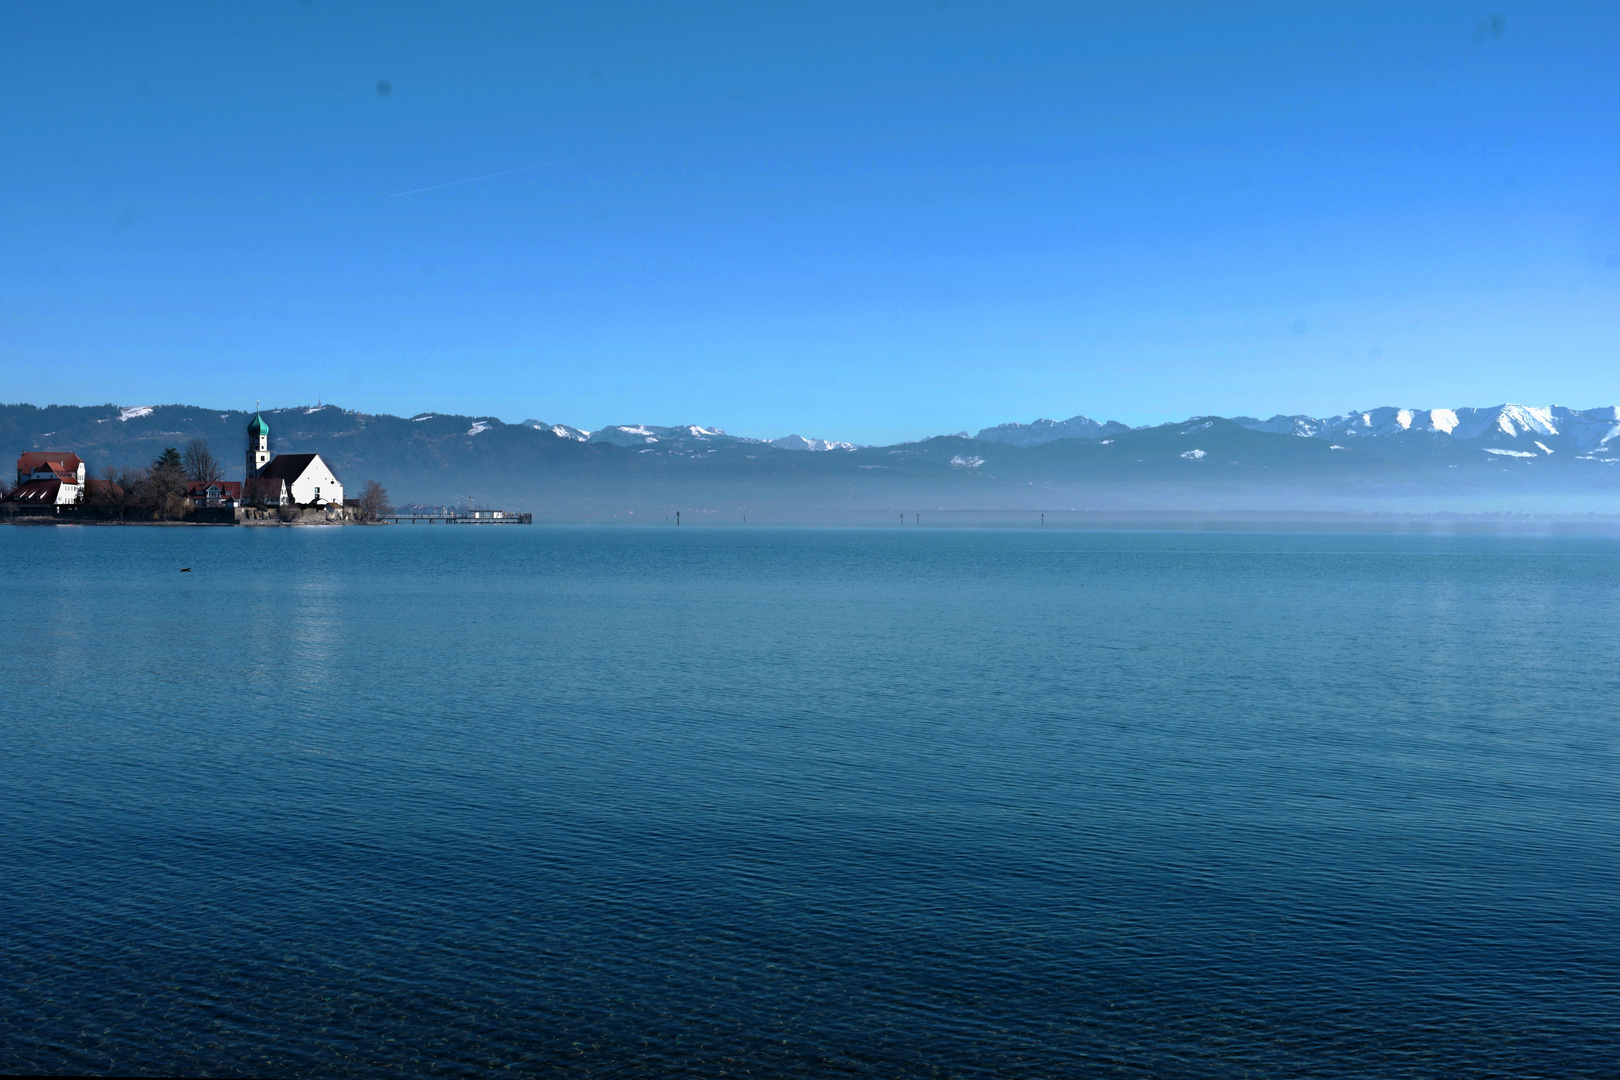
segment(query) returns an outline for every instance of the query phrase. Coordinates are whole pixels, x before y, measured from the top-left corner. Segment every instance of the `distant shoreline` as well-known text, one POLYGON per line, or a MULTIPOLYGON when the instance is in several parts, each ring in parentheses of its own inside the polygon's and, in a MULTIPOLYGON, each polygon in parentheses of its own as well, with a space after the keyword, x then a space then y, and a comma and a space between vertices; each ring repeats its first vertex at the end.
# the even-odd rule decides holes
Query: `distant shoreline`
POLYGON ((0 523, 21 526, 83 527, 187 527, 220 528, 244 527, 251 528, 284 527, 314 527, 368 525, 377 523, 348 521, 296 522, 268 521, 252 521, 230 522, 219 521, 74 519, 39 516, 24 516, 16 515, 8 518, 0 523))

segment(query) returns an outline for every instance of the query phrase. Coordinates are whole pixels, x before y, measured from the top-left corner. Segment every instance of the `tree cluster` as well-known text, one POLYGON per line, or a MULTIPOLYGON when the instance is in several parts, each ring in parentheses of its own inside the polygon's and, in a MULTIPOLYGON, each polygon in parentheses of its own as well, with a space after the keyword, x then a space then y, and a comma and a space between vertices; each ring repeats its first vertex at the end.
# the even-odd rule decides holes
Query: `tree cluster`
POLYGON ((190 440, 183 453, 175 447, 166 447, 147 468, 109 467, 103 470, 100 482, 89 485, 90 502, 116 508, 121 519, 133 513, 157 520, 177 520, 190 515, 192 505, 186 494, 191 482, 218 483, 224 473, 205 440, 190 440))

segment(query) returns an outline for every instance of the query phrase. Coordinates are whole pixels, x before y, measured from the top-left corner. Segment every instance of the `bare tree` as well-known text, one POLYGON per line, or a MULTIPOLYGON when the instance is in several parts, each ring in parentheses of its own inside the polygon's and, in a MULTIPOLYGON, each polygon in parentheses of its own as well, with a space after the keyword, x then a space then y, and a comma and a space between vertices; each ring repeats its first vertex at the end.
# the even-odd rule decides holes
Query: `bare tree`
POLYGON ((183 457, 183 465, 187 479, 194 482, 215 483, 223 479, 223 468, 217 459, 213 456, 206 440, 193 438, 186 446, 183 457))
POLYGON ((114 502, 112 490, 116 485, 117 470, 111 466, 104 468, 100 476, 87 478, 85 502, 90 505, 111 506, 114 502))
POLYGON ((130 509, 139 505, 141 491, 147 479, 143 470, 109 466, 104 469, 102 482, 97 497, 106 504, 117 509, 120 519, 124 519, 130 509))
POLYGON ((376 522, 382 517, 393 512, 393 508, 389 503, 387 490, 375 480, 369 480, 366 484, 359 498, 356 502, 358 520, 366 522, 376 522))

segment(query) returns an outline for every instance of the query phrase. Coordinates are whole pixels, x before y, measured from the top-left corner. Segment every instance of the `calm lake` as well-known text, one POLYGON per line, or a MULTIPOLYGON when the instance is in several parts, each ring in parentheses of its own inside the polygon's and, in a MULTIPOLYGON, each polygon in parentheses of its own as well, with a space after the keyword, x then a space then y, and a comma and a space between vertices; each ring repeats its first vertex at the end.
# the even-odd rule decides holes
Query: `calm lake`
POLYGON ((1615 1077, 1620 1064, 1620 544, 1609 538, 899 529, 402 527, 277 529, 0 527, 10 578, 0 603, 0 645, 8 659, 0 753, 0 1072, 287 1076, 546 1074, 657 1076, 1615 1077))

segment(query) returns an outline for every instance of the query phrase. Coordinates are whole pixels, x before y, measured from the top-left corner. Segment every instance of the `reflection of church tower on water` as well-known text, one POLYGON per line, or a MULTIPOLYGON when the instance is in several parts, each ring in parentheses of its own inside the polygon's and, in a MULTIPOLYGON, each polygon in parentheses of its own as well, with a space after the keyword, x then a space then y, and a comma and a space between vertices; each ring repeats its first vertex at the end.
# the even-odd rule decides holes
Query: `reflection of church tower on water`
POLYGON ((248 427, 247 478, 252 479, 259 476, 272 457, 268 449, 268 425, 257 410, 248 427))

